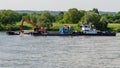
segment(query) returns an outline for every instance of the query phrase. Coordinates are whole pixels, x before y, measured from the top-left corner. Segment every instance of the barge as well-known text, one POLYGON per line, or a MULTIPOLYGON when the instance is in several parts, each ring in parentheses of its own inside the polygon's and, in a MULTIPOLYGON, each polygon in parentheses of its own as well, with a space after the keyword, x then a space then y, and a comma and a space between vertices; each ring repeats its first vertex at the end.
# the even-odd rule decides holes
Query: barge
MULTIPOLYGON (((59 29, 59 31, 52 31, 40 32, 36 30, 33 32, 24 33, 25 34, 27 34, 35 36, 116 36, 116 33, 114 32, 103 31, 99 31, 94 29, 89 25, 82 25, 82 31, 74 31, 69 29, 68 26, 64 26, 64 27, 59 29)), ((10 35, 21 35, 21 33, 24 34, 22 33, 24 32, 20 32, 8 31, 7 34, 10 35)))
MULTIPOLYGON (((36 36, 116 36, 116 33, 114 32, 105 32, 91 33, 87 33, 79 32, 75 32, 68 34, 62 34, 57 31, 48 31, 48 33, 38 33, 36 32, 24 33, 25 34, 36 36), (49 32, 50 32, 50 33, 49 34, 49 32)), ((20 33, 17 33, 13 31, 10 31, 6 33, 9 35, 20 35, 20 33)))
POLYGON ((112 32, 113 33, 107 32, 101 32, 94 34, 91 33, 87 34, 89 33, 78 32, 74 32, 70 34, 66 34, 54 33, 32 33, 33 36, 116 36, 116 33, 112 32))

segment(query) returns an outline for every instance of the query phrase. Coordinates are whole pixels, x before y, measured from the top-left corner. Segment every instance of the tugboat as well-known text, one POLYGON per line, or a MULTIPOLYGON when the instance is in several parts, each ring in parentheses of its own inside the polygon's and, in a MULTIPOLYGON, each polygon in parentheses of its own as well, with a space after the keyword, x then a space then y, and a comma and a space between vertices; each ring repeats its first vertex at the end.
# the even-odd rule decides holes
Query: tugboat
POLYGON ((83 26, 82 24, 82 31, 78 33, 80 34, 78 35, 85 36, 116 36, 116 33, 114 32, 102 31, 98 31, 100 30, 93 29, 91 25, 84 24, 83 26))

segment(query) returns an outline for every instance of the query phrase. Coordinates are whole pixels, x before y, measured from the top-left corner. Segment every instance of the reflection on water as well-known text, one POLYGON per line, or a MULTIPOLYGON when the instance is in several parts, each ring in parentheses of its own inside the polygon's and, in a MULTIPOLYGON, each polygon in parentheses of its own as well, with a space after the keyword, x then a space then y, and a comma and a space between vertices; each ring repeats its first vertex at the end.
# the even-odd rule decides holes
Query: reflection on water
POLYGON ((47 36, 40 36, 36 37, 28 35, 22 37, 18 36, 11 36, 7 35, 3 32, 1 32, 0 35, 0 68, 120 68, 120 34, 117 34, 117 36, 110 37, 108 36, 94 36, 80 36, 70 37, 72 36, 67 37, 63 37, 55 36, 57 37, 47 36))

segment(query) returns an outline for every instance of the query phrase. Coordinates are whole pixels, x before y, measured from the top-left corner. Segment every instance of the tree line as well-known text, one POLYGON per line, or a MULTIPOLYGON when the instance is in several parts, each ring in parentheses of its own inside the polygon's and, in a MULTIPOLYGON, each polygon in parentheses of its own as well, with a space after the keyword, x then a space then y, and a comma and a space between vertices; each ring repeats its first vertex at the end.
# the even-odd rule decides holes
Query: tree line
POLYGON ((99 30, 107 30, 107 27, 109 23, 120 23, 120 12, 117 12, 117 13, 113 15, 114 14, 99 14, 99 12, 97 8, 93 8, 92 10, 87 11, 83 10, 79 10, 75 8, 70 8, 68 11, 64 12, 60 11, 62 12, 58 12, 60 13, 56 15, 49 14, 51 13, 48 11, 46 11, 38 13, 33 13, 29 14, 25 13, 17 13, 16 11, 10 10, 1 10, 0 13, 0 30, 8 30, 13 28, 13 29, 17 28, 15 26, 16 23, 21 21, 22 17, 23 18, 27 19, 35 23, 40 26, 44 26, 48 27, 49 30, 50 28, 51 27, 53 23, 68 24, 79 24, 77 25, 86 24, 90 24, 95 26, 93 27, 99 30))

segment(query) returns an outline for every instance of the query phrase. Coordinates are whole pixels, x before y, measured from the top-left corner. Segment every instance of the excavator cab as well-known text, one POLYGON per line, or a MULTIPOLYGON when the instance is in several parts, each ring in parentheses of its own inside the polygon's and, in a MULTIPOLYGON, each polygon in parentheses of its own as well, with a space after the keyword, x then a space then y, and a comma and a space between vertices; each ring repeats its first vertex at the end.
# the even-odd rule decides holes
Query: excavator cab
POLYGON ((38 33, 39 32, 39 28, 34 28, 34 32, 38 33))
POLYGON ((47 31, 43 28, 34 28, 34 32, 39 33, 45 33, 47 31))

